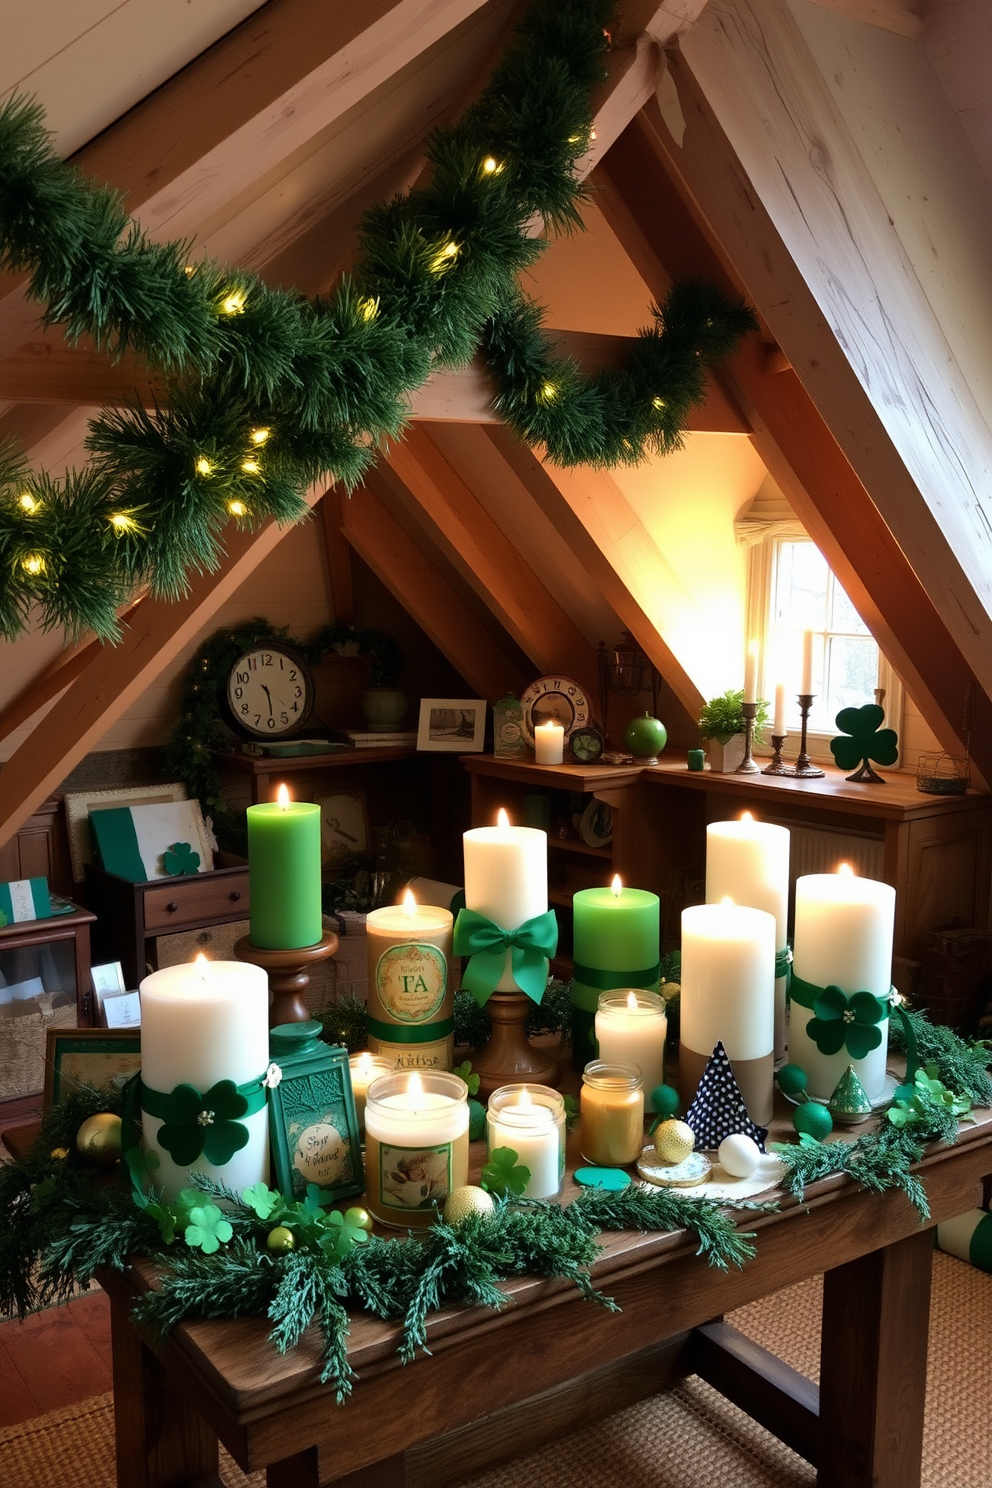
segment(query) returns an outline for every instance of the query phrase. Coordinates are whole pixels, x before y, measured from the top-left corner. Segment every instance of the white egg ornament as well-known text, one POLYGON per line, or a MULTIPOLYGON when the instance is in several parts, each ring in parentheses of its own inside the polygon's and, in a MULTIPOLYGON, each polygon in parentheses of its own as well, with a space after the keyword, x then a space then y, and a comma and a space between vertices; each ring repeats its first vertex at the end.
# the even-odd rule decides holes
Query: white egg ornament
POLYGON ((758 1166, 761 1156, 760 1150, 752 1138, 742 1133, 728 1135, 721 1143, 718 1150, 718 1164, 731 1176, 742 1179, 750 1177, 758 1166))

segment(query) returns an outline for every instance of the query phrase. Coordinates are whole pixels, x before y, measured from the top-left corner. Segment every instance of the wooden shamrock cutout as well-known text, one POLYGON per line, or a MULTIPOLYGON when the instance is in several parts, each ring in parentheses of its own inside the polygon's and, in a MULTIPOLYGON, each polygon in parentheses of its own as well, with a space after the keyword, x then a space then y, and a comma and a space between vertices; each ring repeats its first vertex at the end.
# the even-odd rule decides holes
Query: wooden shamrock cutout
POLYGON ((189 843, 184 842, 171 844, 163 855, 163 865, 168 876, 179 876, 195 874, 199 871, 200 858, 189 843))
POLYGON ((875 703, 856 708, 844 708, 838 714, 834 723, 844 733, 830 742, 830 749, 839 768, 846 769, 858 766, 846 779, 856 782, 885 783, 882 777, 871 768, 871 759, 882 765, 895 764, 898 753, 897 733, 893 730, 880 728, 884 718, 884 709, 875 703))

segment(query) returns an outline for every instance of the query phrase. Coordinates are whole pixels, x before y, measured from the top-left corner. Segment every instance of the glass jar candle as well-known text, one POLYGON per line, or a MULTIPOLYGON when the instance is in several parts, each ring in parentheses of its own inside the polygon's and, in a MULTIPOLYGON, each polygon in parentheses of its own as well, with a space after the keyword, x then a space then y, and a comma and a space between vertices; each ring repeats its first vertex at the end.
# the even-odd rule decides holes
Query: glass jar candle
POLYGON ((426 1070, 422 1071, 397 1071, 374 1080, 367 1089, 365 1120, 366 1146, 366 1208, 383 1224, 401 1228, 430 1226, 436 1207, 441 1208, 450 1192, 468 1182, 468 1091, 464 1080, 444 1071, 426 1070))
POLYGON ((542 1199, 556 1198, 561 1192, 565 1166, 565 1110, 563 1096, 549 1087, 536 1084, 513 1084, 498 1088, 490 1097, 487 1110, 487 1139, 489 1156, 498 1148, 509 1148, 516 1152, 518 1164, 529 1168, 530 1176, 522 1197, 542 1199))
POLYGON ((393 1072, 397 1066, 391 1058, 365 1051, 349 1055, 349 1065, 359 1130, 364 1133, 364 1119, 368 1086, 376 1079, 393 1072))
POLYGON ((580 1101, 580 1151, 585 1161, 600 1166, 626 1166, 634 1164, 640 1156, 644 1142, 644 1097, 639 1066, 628 1062, 597 1060, 585 1066, 580 1101))
POLYGON ((653 1111, 649 1096, 664 1079, 664 1061, 667 1021, 664 998, 659 994, 648 990, 626 988, 600 993, 595 1021, 595 1034, 598 1044, 600 1057, 603 1061, 632 1063, 640 1068, 646 1108, 653 1111))

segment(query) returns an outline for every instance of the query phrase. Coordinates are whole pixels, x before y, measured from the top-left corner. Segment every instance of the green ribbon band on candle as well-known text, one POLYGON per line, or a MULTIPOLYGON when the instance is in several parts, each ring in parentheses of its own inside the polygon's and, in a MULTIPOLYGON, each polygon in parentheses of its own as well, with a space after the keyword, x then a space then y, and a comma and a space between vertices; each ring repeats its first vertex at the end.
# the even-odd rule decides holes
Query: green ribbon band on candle
POLYGON ((400 1044, 410 1044, 439 1041, 451 1035, 454 1030, 454 1017, 433 1023, 416 1025, 400 1025, 388 1024, 369 1017, 367 1021, 368 1032, 382 1041, 400 1044))
POLYGON ((593 1013, 597 1012, 599 992, 613 990, 617 988, 635 988, 657 990, 660 979, 660 961, 652 967, 636 970, 605 971, 574 963, 571 993, 572 1005, 593 1013))
POLYGON ((793 959, 793 954, 790 947, 786 946, 785 948, 777 952, 775 958, 775 980, 788 975, 793 959))
POLYGON ((860 991, 847 995, 834 985, 823 987, 807 982, 793 972, 790 979, 789 993, 791 1001, 813 1011, 815 1015, 806 1026, 806 1031, 820 1052, 829 1055, 839 1052, 843 1047, 854 1059, 861 1059, 881 1044, 882 1036, 878 1024, 895 1012, 899 1017, 907 1047, 906 1082, 912 1082, 918 1067, 918 1049, 915 1031, 902 1003, 902 998, 893 985, 885 996, 860 991))
POLYGON ((972 1265, 986 1272, 992 1272, 992 1214, 985 1214, 976 1227, 969 1244, 969 1260, 972 1265))
POLYGON ((512 974, 517 986, 538 1005, 546 990, 548 972, 547 961, 556 953, 558 941, 557 921, 553 908, 526 921, 513 931, 507 931, 476 911, 464 908, 458 914, 453 931, 453 953, 468 958, 463 975, 463 986, 470 991, 479 1005, 484 1006, 497 987, 505 969, 506 950, 510 948, 512 974))
POLYGON ((141 1084, 141 1107, 148 1114, 164 1121, 155 1138, 156 1143, 167 1151, 178 1166, 188 1166, 203 1154, 212 1165, 223 1166, 250 1141, 248 1129, 239 1118, 253 1115, 265 1108, 267 1086, 259 1079, 237 1086, 231 1080, 220 1080, 203 1094, 190 1084, 181 1083, 167 1094, 141 1084))

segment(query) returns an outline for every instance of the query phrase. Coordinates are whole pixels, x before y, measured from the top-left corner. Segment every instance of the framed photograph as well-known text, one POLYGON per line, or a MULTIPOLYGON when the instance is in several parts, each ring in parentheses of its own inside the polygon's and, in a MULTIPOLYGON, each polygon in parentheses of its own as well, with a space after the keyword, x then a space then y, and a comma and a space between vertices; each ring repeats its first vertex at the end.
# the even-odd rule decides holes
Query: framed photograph
POLYGON ((138 1029, 114 1031, 91 1028, 49 1028, 46 1035, 45 1076, 43 1108, 46 1112, 68 1093, 83 1086, 107 1087, 116 1092, 140 1067, 140 1033, 138 1029))
POLYGON ((106 871, 136 883, 207 872, 213 868, 212 844, 204 822, 199 801, 185 799, 172 802, 121 804, 110 807, 91 806, 89 817, 95 853, 106 871))
POLYGON ((186 788, 179 781, 160 785, 89 791, 67 792, 64 798, 73 879, 77 883, 84 881, 86 864, 93 861, 93 847, 89 821, 89 809, 103 809, 123 805, 150 804, 187 800, 186 788))
POLYGON ((314 1183, 323 1191, 325 1204, 364 1191, 364 1175, 359 1134, 347 1052, 343 1046, 324 1046, 311 1058, 294 1058, 292 1065, 287 1065, 278 1084, 269 1088, 270 1140, 277 1188, 289 1202, 304 1199, 309 1184, 314 1183))
POLYGON ((104 1010, 104 1003, 107 997, 119 995, 126 990, 121 962, 113 962, 91 966, 90 979, 96 1005, 98 1022, 105 1025, 104 1010))
POLYGON ((482 751, 484 746, 487 704, 484 700, 470 699, 428 699, 421 700, 417 747, 419 751, 452 752, 465 753, 482 751))
POLYGON ((322 862, 327 865, 356 854, 365 854, 371 848, 372 836, 365 794, 361 789, 314 797, 315 803, 320 807, 321 825, 322 862))

